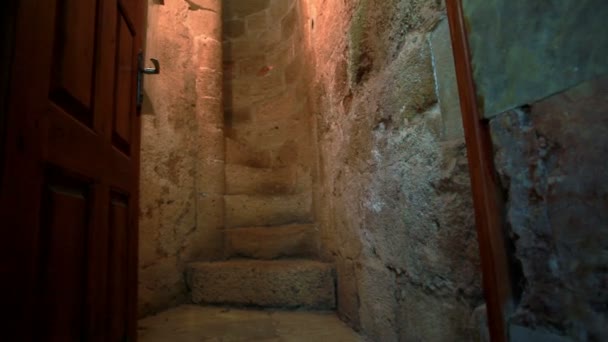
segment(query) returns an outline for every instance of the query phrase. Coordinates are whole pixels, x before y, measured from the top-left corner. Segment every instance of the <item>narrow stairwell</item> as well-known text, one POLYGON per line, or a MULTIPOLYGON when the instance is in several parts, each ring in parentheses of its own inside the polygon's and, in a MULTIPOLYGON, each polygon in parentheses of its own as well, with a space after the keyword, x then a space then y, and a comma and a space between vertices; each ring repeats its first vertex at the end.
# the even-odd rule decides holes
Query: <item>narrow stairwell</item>
POLYGON ((190 264, 187 271, 187 281, 192 293, 192 302, 199 304, 245 306, 269 308, 294 308, 331 310, 335 308, 335 271, 333 265, 319 260, 318 230, 313 222, 311 185, 310 176, 293 166, 285 167, 255 167, 239 164, 226 164, 225 222, 224 241, 226 260, 209 262, 195 262, 190 264))

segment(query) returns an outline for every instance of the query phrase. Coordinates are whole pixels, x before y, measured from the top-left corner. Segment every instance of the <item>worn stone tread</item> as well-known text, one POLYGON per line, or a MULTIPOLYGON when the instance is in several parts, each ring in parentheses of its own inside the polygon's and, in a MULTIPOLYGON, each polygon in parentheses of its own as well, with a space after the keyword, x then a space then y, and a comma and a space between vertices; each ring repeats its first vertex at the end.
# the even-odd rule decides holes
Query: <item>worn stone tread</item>
POLYGON ((225 238, 225 245, 228 257, 243 257, 259 259, 275 259, 283 257, 313 257, 317 255, 318 246, 316 236, 317 230, 315 224, 293 224, 289 225, 266 227, 257 227, 235 228, 225 230, 224 234, 225 238))
POLYGON ((335 309, 335 272, 332 264, 311 260, 300 259, 266 260, 236 259, 227 261, 211 262, 198 262, 190 264, 187 271, 187 278, 188 284, 192 291, 192 299, 194 303, 202 304, 256 306, 261 307, 323 309, 335 309))
POLYGON ((281 167, 283 168, 258 168, 235 164, 226 164, 226 194, 235 195, 243 194, 250 195, 262 194, 263 195, 290 194, 294 194, 297 189, 297 174, 295 168, 281 167))
POLYGON ((225 226, 228 228, 257 226, 268 226, 298 223, 312 223, 312 193, 309 191, 304 193, 293 195, 227 195, 224 197, 225 201, 225 226))

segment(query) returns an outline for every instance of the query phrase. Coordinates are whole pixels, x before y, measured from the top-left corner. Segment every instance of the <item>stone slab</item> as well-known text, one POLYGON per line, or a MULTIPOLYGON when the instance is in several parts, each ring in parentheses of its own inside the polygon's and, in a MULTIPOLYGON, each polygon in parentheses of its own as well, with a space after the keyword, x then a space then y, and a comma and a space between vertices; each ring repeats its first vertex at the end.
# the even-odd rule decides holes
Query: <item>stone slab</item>
POLYGON ((259 259, 275 259, 283 257, 313 257, 317 255, 318 243, 316 237, 317 231, 315 225, 309 224, 307 225, 292 225, 269 227, 234 228, 225 230, 225 246, 229 257, 243 257, 259 259))
POLYGON ((284 194, 293 194, 296 190, 297 186, 296 181, 297 174, 295 168, 255 168, 242 165, 232 164, 226 164, 226 194, 265 194, 269 195, 284 194))
POLYGON ((359 335, 336 317, 335 313, 322 311, 305 312, 299 311, 265 310, 244 310, 221 307, 204 307, 193 305, 183 305, 153 316, 147 317, 139 321, 138 328, 138 337, 141 342, 157 342, 228 341, 269 342, 300 341, 321 341, 352 342, 367 341, 359 335))
POLYGON ((485 117, 489 118, 510 109, 530 103, 569 88, 589 79, 608 73, 608 37, 605 33, 605 22, 608 15, 608 3, 604 0, 549 1, 509 0, 466 0, 462 2, 468 33, 468 37, 478 101, 485 117))
POLYGON ((188 284, 192 291, 192 299, 195 304, 221 304, 266 307, 285 308, 332 309, 335 305, 335 290, 334 269, 331 264, 308 260, 281 260, 267 261, 242 259, 217 262, 200 262, 190 264, 187 273, 188 284))
POLYGON ((225 196, 225 226, 228 228, 257 226, 269 226, 296 223, 308 223, 312 222, 312 194, 309 192, 295 195, 271 196, 249 195, 229 195, 225 196))

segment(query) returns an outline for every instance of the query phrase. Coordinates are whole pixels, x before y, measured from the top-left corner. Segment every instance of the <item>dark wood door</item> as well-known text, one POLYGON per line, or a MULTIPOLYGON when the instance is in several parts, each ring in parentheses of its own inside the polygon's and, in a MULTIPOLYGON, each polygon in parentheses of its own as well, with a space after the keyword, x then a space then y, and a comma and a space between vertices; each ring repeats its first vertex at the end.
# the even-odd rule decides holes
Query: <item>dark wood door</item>
POLYGON ((13 341, 123 341, 135 339, 136 305, 139 143, 140 129, 136 103, 137 56, 143 41, 144 0, 21 0, 17 14, 13 64, 6 122, 5 160, 0 187, 0 223, 2 230, 0 259, 3 307, 9 318, 0 332, 0 340, 13 341))

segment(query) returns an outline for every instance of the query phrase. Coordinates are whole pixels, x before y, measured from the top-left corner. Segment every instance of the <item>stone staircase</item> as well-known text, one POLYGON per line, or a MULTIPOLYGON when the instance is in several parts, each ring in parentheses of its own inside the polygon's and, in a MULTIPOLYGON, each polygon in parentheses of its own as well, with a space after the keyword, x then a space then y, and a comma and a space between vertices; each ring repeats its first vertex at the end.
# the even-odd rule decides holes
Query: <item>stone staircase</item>
POLYGON ((187 271, 187 280, 192 293, 192 302, 202 304, 246 306, 281 308, 334 309, 336 300, 335 287, 335 273, 333 265, 317 260, 319 244, 316 225, 312 221, 312 199, 310 179, 294 168, 285 167, 281 168, 255 167, 229 163, 226 167, 225 228, 224 235, 226 260, 210 262, 195 262, 190 264, 187 271))

